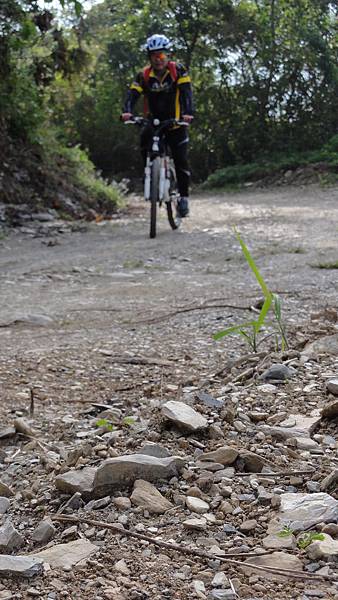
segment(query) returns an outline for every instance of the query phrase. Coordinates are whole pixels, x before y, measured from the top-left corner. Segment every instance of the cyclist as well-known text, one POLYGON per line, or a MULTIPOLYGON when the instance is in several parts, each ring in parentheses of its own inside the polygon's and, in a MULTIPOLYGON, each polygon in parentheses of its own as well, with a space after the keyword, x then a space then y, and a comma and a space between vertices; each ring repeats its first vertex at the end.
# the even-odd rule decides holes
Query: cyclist
MULTIPOLYGON (((146 44, 150 64, 137 74, 135 80, 129 88, 121 117, 124 122, 133 117, 133 110, 136 103, 142 93, 145 98, 145 114, 161 121, 166 119, 175 118, 189 124, 193 119, 193 105, 191 81, 187 71, 183 65, 170 60, 171 44, 167 36, 156 34, 148 38, 146 44)), ((178 190, 180 197, 177 208, 179 217, 186 217, 189 213, 189 191, 190 173, 187 155, 189 139, 186 126, 173 125, 166 133, 166 140, 170 148, 176 169, 178 190)), ((150 129, 144 128, 141 134, 141 148, 143 157, 145 162, 150 133, 150 129)))

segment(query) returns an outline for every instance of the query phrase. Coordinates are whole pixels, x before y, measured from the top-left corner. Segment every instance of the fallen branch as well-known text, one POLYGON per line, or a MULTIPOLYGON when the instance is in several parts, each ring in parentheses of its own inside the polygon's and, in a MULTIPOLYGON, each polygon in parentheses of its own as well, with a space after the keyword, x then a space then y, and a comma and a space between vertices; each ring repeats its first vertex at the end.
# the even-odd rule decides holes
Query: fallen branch
POLYGON ((219 304, 205 304, 197 306, 188 306, 176 309, 175 311, 165 313, 146 319, 142 319, 134 321, 129 322, 129 324, 151 324, 163 321, 164 320, 169 319, 179 314, 196 311, 197 310, 203 310, 225 308, 229 308, 235 310, 240 310, 247 311, 251 310, 251 306, 240 306, 229 304, 221 303, 219 304))
POLYGON ((51 519, 54 521, 79 524, 86 523, 92 526, 113 530, 118 534, 127 537, 131 537, 143 540, 162 548, 173 550, 177 552, 211 560, 215 560, 215 558, 221 562, 225 562, 229 564, 253 569, 261 571, 265 571, 302 580, 320 580, 331 579, 330 576, 307 574, 289 569, 280 569, 268 566, 264 567, 249 563, 242 564, 243 562, 228 557, 235 557, 246 558, 251 555, 257 557, 261 555, 241 553, 222 555, 212 554, 202 550, 194 549, 171 542, 166 542, 150 536, 136 532, 124 529, 122 525, 116 525, 102 521, 98 521, 93 519, 59 515, 51 515, 51 519))
POLYGON ((113 356, 109 350, 99 350, 100 354, 106 356, 111 357, 114 363, 138 365, 138 364, 145 365, 170 366, 173 367, 174 363, 165 359, 157 358, 156 357, 150 358, 141 356, 137 357, 138 356, 130 357, 121 357, 113 356))
POLYGON ((298 475, 311 475, 315 472, 315 468, 311 470, 305 470, 287 471, 283 471, 267 473, 262 473, 242 472, 238 472, 233 476, 239 476, 243 477, 247 476, 268 477, 276 477, 298 475))
POLYGON ((255 353, 250 353, 231 361, 229 361, 218 371, 209 377, 217 377, 222 375, 226 372, 230 371, 234 368, 239 366, 248 361, 253 362, 258 362, 260 358, 261 358, 267 355, 267 352, 263 351, 253 354, 255 353))

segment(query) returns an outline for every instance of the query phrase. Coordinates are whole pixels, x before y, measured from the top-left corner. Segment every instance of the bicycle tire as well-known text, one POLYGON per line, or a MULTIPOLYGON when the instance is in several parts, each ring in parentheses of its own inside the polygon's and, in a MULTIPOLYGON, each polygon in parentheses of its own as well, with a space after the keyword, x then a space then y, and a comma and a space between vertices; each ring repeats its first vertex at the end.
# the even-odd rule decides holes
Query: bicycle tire
POLYGON ((171 184, 170 186, 171 196, 170 200, 166 203, 167 213, 168 220, 171 227, 174 230, 178 229, 181 223, 181 219, 177 216, 176 209, 174 205, 174 197, 176 197, 176 174, 175 170, 173 166, 171 166, 170 169, 171 184))
POLYGON ((160 168, 160 164, 161 160, 160 157, 156 157, 153 161, 151 169, 151 183, 150 206, 150 238, 155 238, 156 236, 157 207, 159 198, 159 190, 160 168))

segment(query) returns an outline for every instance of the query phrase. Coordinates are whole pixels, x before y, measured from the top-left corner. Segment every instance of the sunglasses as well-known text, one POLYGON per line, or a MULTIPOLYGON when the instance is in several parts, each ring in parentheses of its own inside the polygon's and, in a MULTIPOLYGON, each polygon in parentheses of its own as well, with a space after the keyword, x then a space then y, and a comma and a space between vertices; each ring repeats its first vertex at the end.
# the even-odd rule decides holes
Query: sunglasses
POLYGON ((155 51, 150 53, 150 57, 153 58, 163 60, 167 59, 167 54, 163 52, 159 51, 160 52, 155 51))

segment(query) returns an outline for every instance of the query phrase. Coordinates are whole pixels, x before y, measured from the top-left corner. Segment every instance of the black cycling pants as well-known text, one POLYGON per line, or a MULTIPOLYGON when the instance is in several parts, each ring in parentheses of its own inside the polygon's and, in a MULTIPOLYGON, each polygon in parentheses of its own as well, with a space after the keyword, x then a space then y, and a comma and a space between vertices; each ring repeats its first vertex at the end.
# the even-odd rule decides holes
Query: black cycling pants
MULTIPOLYGON (((176 129, 170 130, 165 133, 166 141, 170 148, 172 157, 174 161, 177 178, 178 191, 181 197, 189 197, 189 192, 190 174, 188 160, 188 145, 189 139, 186 127, 183 126, 176 129)), ((146 127, 141 134, 141 148, 143 159, 145 165, 148 146, 151 141, 151 137, 152 133, 150 128, 146 127)))

